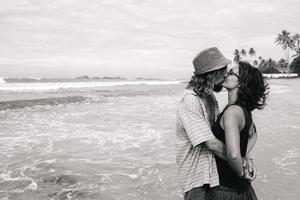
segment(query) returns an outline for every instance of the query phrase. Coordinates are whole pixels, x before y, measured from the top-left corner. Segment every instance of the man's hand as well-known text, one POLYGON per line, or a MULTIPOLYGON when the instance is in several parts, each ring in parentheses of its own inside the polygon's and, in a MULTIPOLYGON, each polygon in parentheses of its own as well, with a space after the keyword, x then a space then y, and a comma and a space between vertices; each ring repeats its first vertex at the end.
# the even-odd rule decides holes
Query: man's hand
POLYGON ((246 180, 252 181, 256 178, 257 172, 255 165, 252 158, 248 157, 244 157, 246 158, 243 158, 243 166, 244 174, 243 178, 248 179, 246 180))

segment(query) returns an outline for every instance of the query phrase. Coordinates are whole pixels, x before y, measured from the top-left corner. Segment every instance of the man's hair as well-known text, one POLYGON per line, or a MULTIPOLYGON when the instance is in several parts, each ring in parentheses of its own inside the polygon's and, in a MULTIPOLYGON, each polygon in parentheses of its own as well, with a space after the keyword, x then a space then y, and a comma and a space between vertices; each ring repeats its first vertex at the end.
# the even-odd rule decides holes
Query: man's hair
POLYGON ((267 96, 268 98, 269 89, 268 85, 263 77, 262 73, 259 69, 252 66, 249 63, 245 62, 240 62, 238 63, 239 67, 239 84, 238 95, 237 104, 244 106, 247 110, 251 111, 255 109, 263 109, 265 105, 266 101, 267 96))
POLYGON ((195 91, 199 97, 204 97, 209 95, 213 91, 215 86, 214 83, 214 77, 218 76, 219 75, 225 70, 227 66, 224 66, 223 68, 209 72, 202 74, 194 74, 189 82, 186 87, 186 89, 191 89, 195 90, 195 91))

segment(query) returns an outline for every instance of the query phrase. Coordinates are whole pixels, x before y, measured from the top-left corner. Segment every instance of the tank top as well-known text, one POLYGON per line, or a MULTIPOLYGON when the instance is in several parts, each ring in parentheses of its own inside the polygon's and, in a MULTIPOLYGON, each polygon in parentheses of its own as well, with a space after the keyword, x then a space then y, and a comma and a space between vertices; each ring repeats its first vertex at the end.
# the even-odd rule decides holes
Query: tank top
MULTIPOLYGON (((239 191, 246 189, 248 185, 249 187, 250 182, 242 178, 238 177, 232 169, 227 162, 215 156, 216 160, 219 177, 219 181, 221 186, 224 186, 229 188, 236 189, 239 191)), ((241 155, 243 158, 246 154, 247 149, 248 141, 249 130, 252 123, 252 119, 251 112, 248 111, 243 107, 239 105, 238 106, 242 108, 245 118, 245 124, 244 128, 240 131, 240 145, 241 155)), ((231 105, 238 105, 236 104, 232 104, 225 107, 218 117, 216 122, 213 124, 212 129, 214 136, 225 144, 225 132, 220 123, 222 117, 226 109, 228 109, 231 105)))

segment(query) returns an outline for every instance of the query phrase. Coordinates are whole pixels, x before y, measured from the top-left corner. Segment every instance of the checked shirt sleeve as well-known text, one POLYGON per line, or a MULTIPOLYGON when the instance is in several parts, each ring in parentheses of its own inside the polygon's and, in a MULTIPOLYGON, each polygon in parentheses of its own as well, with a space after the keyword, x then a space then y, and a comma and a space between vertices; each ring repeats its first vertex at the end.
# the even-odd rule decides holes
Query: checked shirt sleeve
POLYGON ((209 123, 205 118, 204 110, 203 110, 199 101, 200 101, 197 96, 191 94, 187 94, 184 98, 181 105, 180 113, 180 118, 182 126, 185 130, 193 146, 196 146, 204 142, 214 138, 214 136, 211 130, 210 124, 209 123))

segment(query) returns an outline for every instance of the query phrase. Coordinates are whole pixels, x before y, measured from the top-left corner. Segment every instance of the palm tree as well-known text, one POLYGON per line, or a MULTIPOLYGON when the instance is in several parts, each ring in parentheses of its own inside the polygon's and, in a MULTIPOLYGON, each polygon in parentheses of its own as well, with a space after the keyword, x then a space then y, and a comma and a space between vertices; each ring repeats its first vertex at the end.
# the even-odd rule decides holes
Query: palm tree
POLYGON ((248 55, 247 54, 246 50, 244 49, 241 50, 241 55, 244 56, 248 55))
POLYGON ((290 35, 290 32, 286 31, 287 30, 282 30, 282 33, 279 33, 276 38, 275 41, 275 42, 277 45, 281 45, 284 50, 288 48, 293 48, 293 41, 290 35))
POLYGON ((265 61, 264 58, 262 61, 259 66, 259 69, 264 73, 277 73, 281 72, 277 69, 276 61, 270 58, 269 59, 265 61))
POLYGON ((258 57, 259 63, 260 64, 261 63, 263 59, 262 58, 261 56, 258 57))
POLYGON ((258 61, 256 60, 253 61, 254 66, 257 66, 258 65, 258 61))
POLYGON ((235 62, 239 62, 241 57, 238 49, 235 49, 234 52, 234 60, 235 62))
POLYGON ((239 55, 239 50, 237 49, 234 50, 234 55, 239 55))
POLYGON ((281 58, 277 63, 278 68, 283 72, 286 72, 287 70, 287 63, 285 59, 281 58))
POLYGON ((297 32, 296 34, 292 36, 292 38, 294 45, 294 49, 296 53, 293 57, 298 56, 300 55, 300 36, 297 32))
POLYGON ((277 73, 281 72, 277 69, 276 61, 270 58, 269 58, 266 63, 265 73, 277 73))
POLYGON ((250 48, 248 52, 248 53, 250 56, 254 56, 256 53, 254 49, 255 48, 250 48))
POLYGON ((282 58, 277 62, 280 63, 286 63, 286 60, 282 58))
POLYGON ((265 68, 265 60, 261 58, 260 61, 258 68, 263 72, 264 72, 265 68))
MULTIPOLYGON (((277 45, 281 45, 284 50, 286 50, 287 54, 287 59, 289 65, 289 56, 290 50, 294 49, 294 44, 293 40, 290 35, 290 32, 286 31, 287 30, 282 30, 282 33, 279 33, 276 38, 275 41, 275 42, 277 45)), ((289 68, 288 71, 289 72, 290 72, 289 68)))

